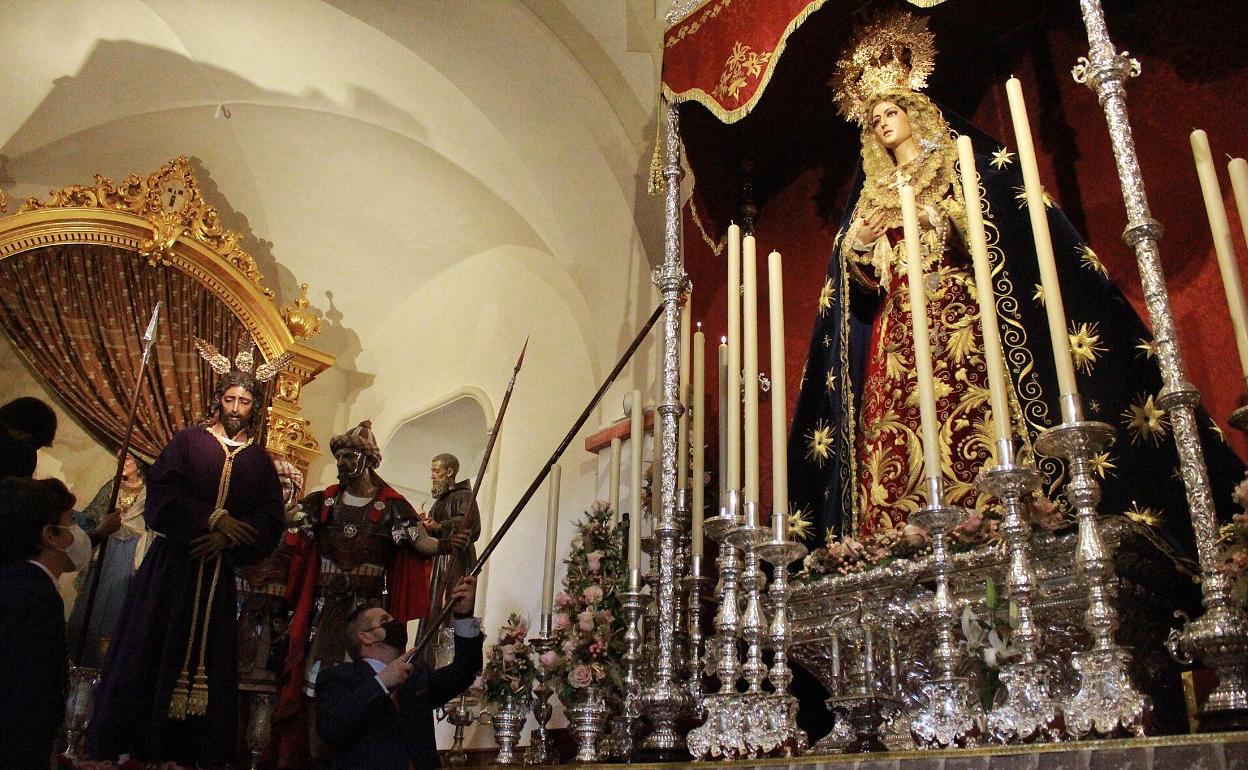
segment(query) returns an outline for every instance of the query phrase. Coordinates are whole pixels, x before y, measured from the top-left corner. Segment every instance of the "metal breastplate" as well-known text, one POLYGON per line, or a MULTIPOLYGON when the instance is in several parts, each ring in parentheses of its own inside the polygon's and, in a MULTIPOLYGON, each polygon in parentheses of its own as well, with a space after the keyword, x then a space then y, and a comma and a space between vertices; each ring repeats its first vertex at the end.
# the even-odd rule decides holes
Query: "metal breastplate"
POLYGON ((361 507, 347 505, 340 500, 333 504, 329 520, 317 528, 316 541, 320 555, 333 561, 346 571, 362 564, 388 564, 392 557, 396 546, 391 533, 391 517, 386 510, 386 504, 378 500, 361 507), (371 521, 370 516, 374 511, 381 512, 378 521, 371 521))

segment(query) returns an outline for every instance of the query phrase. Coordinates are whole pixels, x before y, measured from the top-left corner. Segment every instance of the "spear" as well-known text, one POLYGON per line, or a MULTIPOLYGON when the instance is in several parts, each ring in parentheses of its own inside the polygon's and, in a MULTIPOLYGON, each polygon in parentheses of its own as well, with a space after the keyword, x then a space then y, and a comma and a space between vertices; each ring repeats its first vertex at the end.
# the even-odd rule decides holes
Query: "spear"
MULTIPOLYGON (((553 467, 588 419, 591 414, 659 318, 664 306, 660 303, 606 378, 559 445, 486 546, 472 568, 465 574, 474 577, 479 575, 485 563, 544 481, 553 467)), ((448 601, 435 621, 421 637, 407 658, 410 662, 420 656, 436 634, 436 630, 443 626, 451 614, 453 603, 448 601)))
POLYGON ((517 376, 523 365, 529 339, 527 336, 524 345, 515 366, 500 406, 499 413, 492 428, 482 461, 472 487, 472 498, 469 510, 475 505, 484 476, 498 437, 500 428, 515 386, 517 376))
MULTIPOLYGON (((472 493, 470 502, 465 510, 470 513, 475 507, 481 485, 499 434, 518 375, 523 365, 529 339, 527 336, 514 368, 489 437, 483 458, 471 489, 472 493)), ((452 553, 438 556, 440 566, 433 584, 430 587, 430 597, 438 597, 442 591, 442 583, 455 560, 469 546, 466 544, 452 553)), ((470 516, 466 514, 456 531, 463 531, 468 528, 470 516)), ((422 621, 422 627, 434 627, 425 625, 422 621)))
MULTIPOLYGON (((112 484, 112 488, 106 513, 111 513, 117 506, 126 457, 130 447, 145 371, 153 349, 160 308, 163 301, 157 301, 143 337, 143 351, 139 369, 135 380, 127 422, 112 484)), ((91 619, 98 591, 102 564, 111 535, 100 542, 95 562, 96 568, 92 576, 74 660, 80 663, 82 660, 91 619)))

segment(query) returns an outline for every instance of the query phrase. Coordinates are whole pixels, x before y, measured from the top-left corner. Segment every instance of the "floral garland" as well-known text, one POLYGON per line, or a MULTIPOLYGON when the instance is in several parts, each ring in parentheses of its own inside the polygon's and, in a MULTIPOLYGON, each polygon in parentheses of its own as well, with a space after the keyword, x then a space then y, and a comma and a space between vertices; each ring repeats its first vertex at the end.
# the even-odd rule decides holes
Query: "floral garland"
POLYGON ((529 622, 518 613, 512 613, 498 631, 496 643, 490 647, 485 659, 478 688, 485 701, 500 707, 509 700, 527 705, 532 697, 532 688, 535 678, 535 669, 532 658, 532 649, 527 640, 529 622))
POLYGON ((1221 528, 1218 542, 1221 548, 1216 569, 1227 577, 1231 585, 1232 598, 1241 606, 1248 608, 1248 474, 1234 489, 1233 500, 1246 510, 1233 515, 1231 522, 1221 528))
POLYGON ((624 620, 619 593, 623 589, 627 566, 623 543, 623 530, 611 522, 612 511, 609 505, 598 501, 577 524, 566 566, 562 592, 556 598, 552 628, 557 644, 551 661, 560 699, 566 706, 577 702, 583 690, 591 685, 605 687, 608 699, 621 697, 623 690, 623 680, 619 662, 624 653, 624 620))
MULTIPOLYGON (((930 552, 930 537, 926 531, 912 523, 891 529, 882 529, 861 540, 850 536, 838 537, 829 530, 826 544, 812 550, 803 561, 802 569, 796 577, 800 580, 810 580, 826 575, 847 575, 880 567, 899 559, 914 559, 930 552)), ((949 547, 954 552, 968 551, 1000 540, 999 526, 1003 517, 999 507, 991 506, 982 510, 975 510, 949 534, 949 547)), ((1064 529, 1073 522, 1064 508, 1043 497, 1030 498, 1027 506, 1028 516, 1032 529, 1050 532, 1064 529)), ((1248 496, 1248 478, 1243 485, 1248 496)))

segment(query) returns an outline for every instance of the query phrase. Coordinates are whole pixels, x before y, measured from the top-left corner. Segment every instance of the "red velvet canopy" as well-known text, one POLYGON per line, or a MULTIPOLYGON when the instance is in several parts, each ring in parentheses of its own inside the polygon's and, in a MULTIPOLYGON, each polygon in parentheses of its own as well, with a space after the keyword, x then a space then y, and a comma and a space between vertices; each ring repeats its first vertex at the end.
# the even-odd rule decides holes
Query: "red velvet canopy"
MULTIPOLYGON (((715 343, 725 328, 726 258, 719 252, 728 222, 741 220, 743 182, 752 188, 760 253, 776 249, 784 255, 787 388, 791 416, 820 291, 848 188, 859 163, 858 131, 836 115, 827 83, 864 5, 856 0, 709 0, 666 33, 662 88, 669 101, 681 102, 681 135, 696 182, 692 204, 684 209, 685 265, 694 283, 692 314, 715 343)), ((1225 423, 1244 391, 1234 341, 1188 140, 1192 127, 1207 129, 1215 154, 1247 155, 1248 71, 1241 42, 1248 27, 1248 4, 1198 0, 1178 5, 1168 0, 1102 0, 1116 46, 1140 60, 1144 74, 1128 85, 1128 105, 1153 216, 1166 227, 1161 250, 1189 377, 1201 391, 1204 403, 1240 456, 1248 455, 1248 441, 1225 423)), ((1072 81, 1069 70, 1089 48, 1076 0, 1035 0, 1026 4, 996 0, 950 0, 923 12, 925 1, 894 4, 928 16, 940 52, 927 94, 1014 148, 1003 84, 1013 74, 1025 84, 1045 184, 1147 323, 1134 254, 1121 240, 1125 214, 1104 117, 1093 93, 1072 81)), ((1223 170, 1223 188, 1243 270, 1248 266, 1230 187, 1223 170)), ((767 334, 761 334, 761 370, 768 370, 767 334)), ((764 397, 761 447, 769 447, 764 397)), ((767 318, 765 291, 758 317, 767 318)), ((717 414, 709 414, 707 426, 718 425, 717 414)))

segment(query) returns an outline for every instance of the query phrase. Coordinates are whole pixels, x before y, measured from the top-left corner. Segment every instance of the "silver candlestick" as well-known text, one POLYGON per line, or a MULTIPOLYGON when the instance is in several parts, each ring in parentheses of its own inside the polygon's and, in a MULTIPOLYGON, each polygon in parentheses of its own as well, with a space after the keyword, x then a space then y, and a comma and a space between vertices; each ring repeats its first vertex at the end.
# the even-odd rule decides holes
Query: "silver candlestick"
POLYGON ((705 589, 710 583, 710 579, 702 575, 701 556, 692 556, 690 573, 683 579, 689 607, 687 638, 688 642, 688 689, 696 710, 700 714, 704 709, 702 702, 702 680, 705 674, 704 657, 704 638, 702 630, 702 596, 705 589))
POLYGON ((472 713, 467 694, 463 693, 451 703, 443 708, 443 714, 446 721, 454 726, 452 746, 448 752, 446 759, 447 767, 463 767, 467 765, 467 756, 464 750, 464 740, 465 728, 477 720, 472 713))
POLYGON ((748 693, 760 693, 767 674, 767 668, 763 661, 762 644, 767 621, 762 608, 762 588, 766 578, 759 566, 758 546, 770 539, 770 528, 758 525, 757 504, 748 501, 745 505, 745 519, 743 523, 726 534, 727 541, 741 550, 743 554, 743 569, 739 577, 739 586, 744 593, 740 627, 741 638, 747 646, 746 658, 741 667, 741 674, 745 679, 748 693))
POLYGON ((1081 60, 1071 72, 1076 81, 1089 87, 1096 95, 1106 115, 1128 220, 1123 239, 1135 250, 1163 383, 1158 403, 1169 415, 1179 458, 1201 566, 1203 603, 1207 614, 1186 626, 1175 642, 1186 655, 1196 655, 1216 672, 1219 683, 1200 711, 1203 729, 1248 727, 1248 618, 1232 601, 1226 576, 1216 569, 1218 554, 1218 528, 1197 420, 1198 391, 1187 378, 1159 251, 1162 226, 1151 216, 1126 105, 1126 81, 1140 73, 1140 64, 1126 53, 1118 53, 1109 35, 1100 0, 1079 0, 1090 46, 1088 57, 1081 60))
POLYGON ((911 516, 911 521, 928 532, 931 538, 936 584, 932 616, 936 625, 937 643, 932 659, 935 676, 923 686, 924 703, 917 709, 911 722, 911 731, 918 743, 927 747, 975 745, 984 731, 985 721, 984 712, 967 679, 955 673, 960 654, 952 629, 957 613, 950 591, 948 578, 950 563, 945 540, 948 533, 969 514, 964 508, 942 505, 943 489, 939 478, 928 478, 928 505, 911 516))
POLYGON ((531 639, 531 645, 537 660, 536 671, 536 681, 533 692, 535 697, 532 712, 538 727, 531 732, 529 747, 524 762, 530 765, 551 765, 558 764, 558 754, 554 750, 553 743, 547 729, 547 724, 552 714, 552 707, 549 700, 554 691, 550 683, 551 671, 542 662, 543 653, 554 651, 558 645, 556 639, 547 630, 540 635, 531 639))
POLYGON ((1067 459, 1069 480, 1065 488, 1066 498, 1077 517, 1078 535, 1075 559, 1076 576, 1086 585, 1089 604, 1084 616, 1085 626, 1092 638, 1091 649, 1072 654, 1072 665, 1080 675, 1079 691, 1063 705, 1068 733, 1076 738, 1092 733, 1108 735, 1124 730, 1142 736, 1151 704, 1131 683, 1127 669, 1131 656, 1113 640, 1119 617, 1109 595, 1114 568, 1112 556, 1101 537, 1096 507, 1102 493, 1090 464, 1091 457, 1111 443, 1114 435, 1113 427, 1104 423, 1082 420, 1082 410, 1077 396, 1062 396, 1071 400, 1070 421, 1049 429, 1039 436, 1035 444, 1037 453, 1067 459))
MULTIPOLYGON (((807 552, 805 545, 786 539, 773 539, 758 546, 759 556, 773 566, 773 578, 769 590, 772 618, 770 629, 770 640, 773 651, 773 664, 768 677, 774 689, 771 699, 776 702, 772 712, 781 720, 773 727, 781 736, 786 755, 803 753, 808 745, 807 734, 796 724, 797 702, 788 690, 793 677, 787 663, 790 632, 787 606, 789 565, 803 558, 807 552)), ((772 515, 785 515, 781 512, 772 515)))
POLYGON ((1030 562, 1030 527, 1023 517, 1023 499, 1041 488, 1041 475, 1035 467, 1013 464, 1013 442, 1006 440, 1000 443, 998 455, 1004 462, 981 471, 976 482, 980 489, 999 498, 1003 503, 1004 515, 1000 529, 1010 555, 1005 580, 1008 597, 1017 608, 1018 620, 1012 635, 1013 646, 1019 653, 1019 659, 1001 666, 1000 679, 1006 689, 1007 701, 989 711, 987 718, 989 737, 1000 742, 1026 741, 1038 735, 1051 740, 1060 736, 1061 709, 1048 684, 1053 671, 1036 655, 1041 635, 1034 619, 1032 600, 1038 582, 1030 562))
POLYGON ((737 549, 726 540, 727 533, 740 525, 741 521, 737 514, 739 496, 737 490, 729 490, 726 494, 726 505, 721 511, 721 515, 705 522, 703 534, 719 542, 718 568, 720 579, 718 594, 718 608, 715 620, 717 634, 715 639, 716 657, 716 675, 719 683, 718 693, 735 693, 739 672, 739 663, 737 651, 737 638, 740 621, 737 586, 738 562, 737 549))
POLYGON ((624 635, 625 651, 622 660, 625 667, 625 679, 624 714, 634 719, 639 716, 638 702, 641 686, 639 671, 641 640, 639 625, 643 611, 649 600, 648 595, 635 588, 620 593, 621 604, 625 614, 625 631, 624 635))

